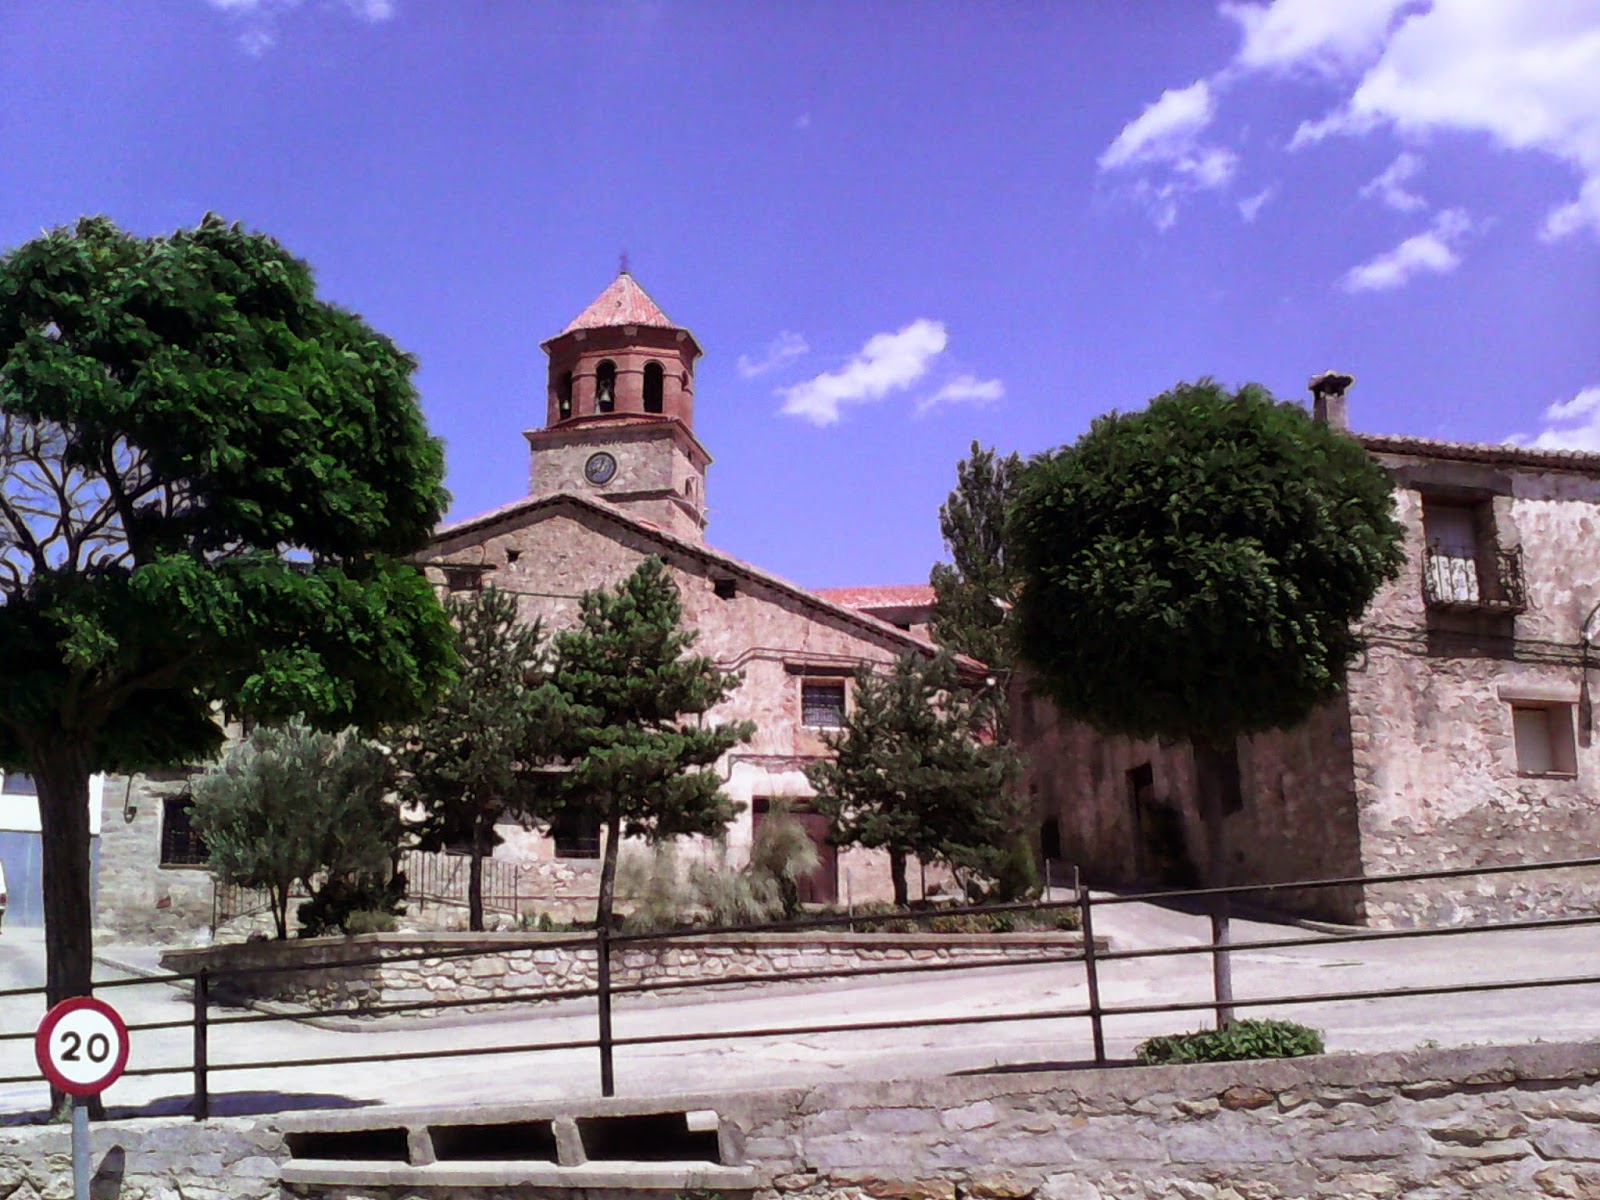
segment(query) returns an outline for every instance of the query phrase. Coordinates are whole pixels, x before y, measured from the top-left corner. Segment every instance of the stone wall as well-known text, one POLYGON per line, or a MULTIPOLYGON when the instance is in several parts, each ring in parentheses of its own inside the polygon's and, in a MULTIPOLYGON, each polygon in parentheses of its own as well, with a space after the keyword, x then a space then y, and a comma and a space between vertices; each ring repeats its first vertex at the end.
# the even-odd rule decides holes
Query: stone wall
MULTIPOLYGON (((1183 740, 1106 737, 1085 724, 1062 719, 1049 700, 1031 691, 1021 675, 1012 686, 1013 725, 1026 757, 1023 782, 1040 820, 1059 822, 1063 861, 1077 866, 1088 884, 1095 887, 1185 886, 1280 882, 1357 874, 1360 864, 1347 710, 1341 704, 1328 705, 1295 729, 1239 739, 1240 805, 1233 811, 1208 814, 1201 802, 1193 749, 1183 740), (1136 816, 1131 772, 1148 766, 1151 783, 1142 823, 1136 816)), ((1321 889, 1274 893, 1270 903, 1285 910, 1336 921, 1357 922, 1363 918, 1357 889, 1321 889)))
POLYGON ((208 871, 194 866, 163 866, 161 861, 164 802, 183 793, 190 777, 186 770, 108 777, 104 786, 100 844, 97 926, 121 941, 162 944, 187 943, 212 921, 212 880, 208 871))
MULTIPOLYGON (((706 1188, 759 1200, 1422 1200, 1586 1200, 1600 1193, 1600 1046, 1551 1044, 1180 1067, 1012 1073, 776 1091, 418 1110, 378 1108, 289 1113, 257 1120, 141 1120, 94 1127, 102 1200, 265 1200, 310 1195, 328 1200, 429 1195, 441 1200, 576 1195, 584 1187, 617 1194, 706 1188), (605 1149, 582 1134, 609 1118, 665 1113, 684 1129, 682 1161, 625 1162, 626 1142, 605 1149), (451 1161, 444 1141, 464 1130, 480 1144, 546 1143, 534 1153, 451 1161), (324 1146, 346 1137, 340 1161, 309 1155, 310 1136, 324 1146), (367 1162, 353 1148, 364 1135, 380 1152, 367 1162)), ((10 1196, 66 1195, 68 1132, 65 1128, 0 1128, 0 1178, 10 1196)))
MULTIPOLYGON (((373 934, 347 938, 300 939, 172 950, 161 957, 164 968, 182 973, 210 969, 216 995, 304 1004, 322 1010, 435 1001, 481 1001, 516 993, 582 989, 596 987, 596 959, 592 935, 531 934, 414 936, 402 934, 373 934), (340 965, 355 960, 404 956, 404 960, 359 966, 340 965), (228 970, 252 972, 228 977, 228 970)), ((800 971, 865 974, 918 964, 1079 958, 1082 944, 1079 934, 1041 932, 1008 934, 747 934, 653 942, 623 942, 613 949, 612 986, 767 976, 800 971)), ((426 1016, 452 1010, 423 1010, 426 1016)))
MULTIPOLYGON (((1364 870, 1385 873, 1587 856, 1600 841, 1600 811, 1592 801, 1600 768, 1600 746, 1581 729, 1581 625, 1600 598, 1600 479, 1588 473, 1434 461, 1417 456, 1385 455, 1382 460, 1397 475, 1396 514, 1405 529, 1408 563, 1401 576, 1380 592, 1361 622, 1370 647, 1349 685, 1364 870), (1424 497, 1441 491, 1453 497, 1482 496, 1499 550, 1520 549, 1527 601, 1526 611, 1476 626, 1461 616, 1428 612, 1423 597, 1424 497), (1552 704, 1572 735, 1575 772, 1534 777, 1519 772, 1510 705, 1517 700, 1552 704)), ((1367 906, 1373 924, 1435 924, 1592 910, 1600 899, 1600 871, 1568 872, 1390 885, 1368 890, 1367 906)))

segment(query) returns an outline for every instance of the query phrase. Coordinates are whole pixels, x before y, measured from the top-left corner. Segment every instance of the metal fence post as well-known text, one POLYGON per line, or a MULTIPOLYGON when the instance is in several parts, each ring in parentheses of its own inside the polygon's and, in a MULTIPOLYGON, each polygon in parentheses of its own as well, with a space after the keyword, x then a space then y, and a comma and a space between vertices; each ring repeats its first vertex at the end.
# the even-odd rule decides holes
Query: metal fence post
POLYGON ((1106 1058, 1098 979, 1097 956, 1093 927, 1092 904, 1088 888, 1079 882, 1077 889, 1077 900, 1080 916, 1080 929, 1082 937, 1095 1061, 1097 1065, 1104 1065, 1106 1058))
POLYGON ((1216 1027, 1220 1030, 1230 1026, 1235 1020, 1234 1000, 1231 973, 1231 955, 1228 949, 1231 940, 1229 896, 1223 894, 1215 897, 1210 917, 1212 944, 1212 958, 1216 1027))
POLYGON ((204 1120, 209 1118, 208 1053, 208 1009, 210 989, 209 970, 203 966, 194 978, 193 997, 193 1043, 194 1115, 196 1120, 204 1120))
POLYGON ((612 1041, 610 931, 601 924, 596 930, 598 1035, 600 1058, 601 1090, 603 1097, 614 1096, 613 1046, 612 1041))

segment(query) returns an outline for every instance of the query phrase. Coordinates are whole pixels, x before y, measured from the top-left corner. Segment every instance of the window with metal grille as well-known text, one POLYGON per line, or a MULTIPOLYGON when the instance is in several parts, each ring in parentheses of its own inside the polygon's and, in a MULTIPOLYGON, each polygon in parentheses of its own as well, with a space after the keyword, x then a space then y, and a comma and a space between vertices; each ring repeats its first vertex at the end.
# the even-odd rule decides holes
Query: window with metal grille
POLYGON ((839 728, 844 724, 845 704, 845 684, 841 681, 835 682, 802 682, 802 721, 805 726, 824 728, 839 728))
POLYGON ((600 858, 601 844, 599 824, 596 817, 589 813, 568 813, 556 819, 552 824, 550 832, 555 844, 555 853, 558 858, 595 859, 600 858))
POLYGON ((160 863, 164 866, 204 866, 210 858, 202 837, 192 826, 193 797, 186 791, 180 795, 163 798, 160 863))

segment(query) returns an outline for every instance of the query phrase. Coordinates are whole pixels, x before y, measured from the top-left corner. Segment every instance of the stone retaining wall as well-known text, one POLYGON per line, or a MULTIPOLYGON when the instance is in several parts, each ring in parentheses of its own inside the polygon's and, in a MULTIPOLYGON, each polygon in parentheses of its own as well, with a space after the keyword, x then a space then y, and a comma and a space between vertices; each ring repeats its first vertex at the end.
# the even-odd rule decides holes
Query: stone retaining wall
MULTIPOLYGON (((403 934, 374 934, 347 938, 300 939, 172 950, 161 956, 164 968, 184 973, 209 968, 216 996, 306 1004, 322 1010, 437 1001, 475 1001, 511 993, 587 989, 596 986, 596 957, 591 934, 440 934, 424 938, 403 934), (351 967, 343 964, 378 957, 393 960, 351 967)), ((1082 941, 1076 932, 1004 934, 746 934, 656 942, 624 942, 613 948, 612 986, 824 971, 842 974, 872 973, 921 963, 992 962, 1080 957, 1082 941)))
MULTIPOLYGON (((1011 1073, 761 1092, 415 1110, 378 1107, 284 1114, 255 1121, 141 1120, 94 1127, 101 1200, 286 1200, 387 1200, 424 1194, 439 1200, 576 1195, 670 1193, 709 1183, 730 1199, 753 1194, 755 1200, 1435 1200, 1578 1200, 1600 1196, 1600 1045, 1535 1045, 1178 1067, 1011 1073), (715 1162, 626 1162, 621 1145, 596 1161, 563 1132, 591 1117, 713 1111, 715 1162), (524 1162, 445 1161, 438 1128, 472 1124, 492 1139, 497 1125, 526 1134, 541 1123, 555 1126, 556 1153, 524 1162), (396 1145, 382 1160, 290 1158, 295 1135, 387 1130, 396 1145)), ((0 1127, 0 1191, 28 1200, 67 1195, 67 1129, 0 1127)))

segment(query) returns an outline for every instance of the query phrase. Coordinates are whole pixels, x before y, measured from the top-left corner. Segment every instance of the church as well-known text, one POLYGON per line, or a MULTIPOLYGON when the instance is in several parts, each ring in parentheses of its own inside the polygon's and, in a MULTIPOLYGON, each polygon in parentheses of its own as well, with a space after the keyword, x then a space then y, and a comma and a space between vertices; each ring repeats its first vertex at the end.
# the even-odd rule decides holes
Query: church
MULTIPOLYGON (((548 386, 541 425, 526 432, 532 458, 529 495, 442 528, 421 560, 443 594, 492 587, 516 596, 522 616, 551 632, 573 625, 583 593, 619 583, 648 555, 662 558, 682 597, 685 624, 699 630, 696 652, 710 655, 723 670, 740 672, 744 683, 707 718, 713 721, 752 720, 758 732, 718 763, 725 790, 743 809, 727 836, 730 860, 740 862, 755 829, 780 799, 799 815, 818 847, 823 864, 803 888, 803 899, 825 904, 887 895, 888 869, 879 854, 827 846, 825 821, 806 809, 805 765, 828 753, 822 736, 839 725, 851 702, 851 674, 860 663, 887 664, 907 653, 934 654, 926 629, 933 594, 926 586, 808 590, 715 548, 707 542, 707 486, 712 457, 695 433, 695 369, 703 351, 691 331, 673 322, 626 269, 543 348, 548 358, 548 386)), ((498 855, 573 864, 599 853, 595 829, 573 826, 542 837, 509 830, 498 855)))

